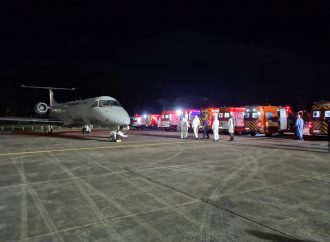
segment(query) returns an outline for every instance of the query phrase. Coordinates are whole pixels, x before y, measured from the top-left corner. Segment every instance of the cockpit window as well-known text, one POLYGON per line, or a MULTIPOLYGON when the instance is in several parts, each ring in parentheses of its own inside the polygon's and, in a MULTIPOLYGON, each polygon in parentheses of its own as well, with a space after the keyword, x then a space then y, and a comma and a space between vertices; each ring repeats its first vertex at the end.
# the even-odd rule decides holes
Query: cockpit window
POLYGON ((99 102, 99 107, 121 107, 120 103, 118 101, 114 100, 102 100, 100 101, 99 102))
POLYGON ((99 102, 99 106, 102 107, 107 107, 111 106, 111 100, 102 100, 100 101, 99 102))
POLYGON ((121 107, 120 103, 118 101, 114 100, 111 101, 111 106, 120 107, 121 107))

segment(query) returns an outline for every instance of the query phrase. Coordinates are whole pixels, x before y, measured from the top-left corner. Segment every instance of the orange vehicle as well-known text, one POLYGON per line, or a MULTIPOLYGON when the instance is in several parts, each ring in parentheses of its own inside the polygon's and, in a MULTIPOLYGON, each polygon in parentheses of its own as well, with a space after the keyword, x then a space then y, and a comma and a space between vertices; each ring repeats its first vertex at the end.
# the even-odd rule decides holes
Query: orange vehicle
POLYGON ((166 130, 173 130, 177 131, 180 120, 180 116, 182 115, 182 112, 178 110, 163 110, 161 114, 161 128, 163 128, 166 130))
POLYGON ((153 128, 157 128, 157 124, 158 126, 157 122, 159 118, 160 115, 158 114, 148 114, 146 120, 146 127, 153 128))
POLYGON ((278 132, 278 106, 247 106, 245 109, 244 122, 244 126, 245 132, 249 133, 252 135, 256 135, 257 133, 262 134, 271 135, 278 132))
POLYGON ((330 122, 330 101, 322 101, 320 102, 316 102, 312 107, 312 116, 311 120, 309 124, 310 134, 315 136, 319 136, 328 135, 329 130, 328 129, 328 122, 330 122))
POLYGON ((209 129, 211 129, 214 119, 214 117, 218 117, 219 109, 219 108, 212 107, 209 107, 205 108, 201 108, 200 113, 200 122, 202 126, 203 124, 205 119, 206 119, 210 122, 208 122, 209 129))
POLYGON ((244 131, 244 121, 245 107, 223 107, 219 109, 219 131, 222 132, 228 132, 228 122, 230 114, 230 112, 233 116, 234 120, 234 132, 237 134, 242 134, 244 131))

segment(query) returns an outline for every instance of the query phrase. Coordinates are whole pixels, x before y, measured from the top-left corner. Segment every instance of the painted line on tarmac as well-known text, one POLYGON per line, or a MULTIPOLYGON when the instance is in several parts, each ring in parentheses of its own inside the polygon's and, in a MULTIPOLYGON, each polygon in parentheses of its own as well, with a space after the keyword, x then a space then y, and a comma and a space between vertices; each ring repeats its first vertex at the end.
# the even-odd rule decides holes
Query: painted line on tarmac
POLYGON ((46 153, 65 152, 74 151, 93 150, 106 149, 127 148, 141 147, 156 146, 166 145, 181 144, 204 143, 206 142, 204 141, 188 141, 186 142, 181 141, 177 142, 171 142, 157 143, 137 144, 126 145, 110 146, 90 147, 73 148, 63 149, 48 150, 30 151, 15 152, 5 153, 0 153, 0 157, 11 156, 15 156, 31 154, 42 154, 46 153))

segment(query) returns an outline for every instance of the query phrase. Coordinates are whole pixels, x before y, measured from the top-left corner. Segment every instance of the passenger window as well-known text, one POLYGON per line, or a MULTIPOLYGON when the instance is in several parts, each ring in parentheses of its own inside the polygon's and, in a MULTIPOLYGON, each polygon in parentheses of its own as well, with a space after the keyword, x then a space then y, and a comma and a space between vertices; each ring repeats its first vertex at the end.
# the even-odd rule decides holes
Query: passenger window
POLYGON ((223 118, 223 113, 219 113, 219 118, 223 118))
POLYGON ((325 118, 330 118, 330 111, 325 111, 325 118))
POLYGON ((243 117, 248 118, 250 117, 250 113, 245 113, 245 116, 243 117))
POLYGON ((169 118, 169 115, 165 115, 165 118, 169 118))
POLYGON ((229 118, 229 113, 224 113, 224 116, 225 118, 229 118))
POLYGON ((314 111, 313 114, 313 118, 319 118, 320 116, 320 111, 314 111))

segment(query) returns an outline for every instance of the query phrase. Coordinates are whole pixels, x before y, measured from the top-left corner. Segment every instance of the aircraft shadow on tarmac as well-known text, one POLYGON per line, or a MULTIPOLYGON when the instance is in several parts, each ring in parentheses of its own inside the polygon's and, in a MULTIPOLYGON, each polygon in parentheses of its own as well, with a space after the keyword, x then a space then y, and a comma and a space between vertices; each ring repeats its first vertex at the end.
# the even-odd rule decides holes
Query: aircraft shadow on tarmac
POLYGON ((287 237, 276 234, 267 233, 259 231, 249 230, 246 231, 249 233, 249 234, 254 236, 268 241, 283 242, 315 242, 317 241, 307 240, 299 240, 301 239, 287 237))
POLYGON ((7 132, 1 133, 0 131, 0 135, 18 135, 29 136, 40 137, 59 138, 67 139, 88 140, 92 140, 104 142, 109 142, 109 136, 101 136, 91 135, 81 134, 81 131, 67 131, 53 132, 52 134, 48 134, 43 132, 23 131, 10 131, 12 132, 7 132))
MULTIPOLYGON (((167 138, 171 138, 180 139, 180 133, 177 134, 179 135, 170 135, 172 134, 168 135, 154 134, 143 133, 141 133, 138 135, 145 136, 156 137, 167 138)), ((190 139, 192 139, 192 137, 187 138, 190 139)))

